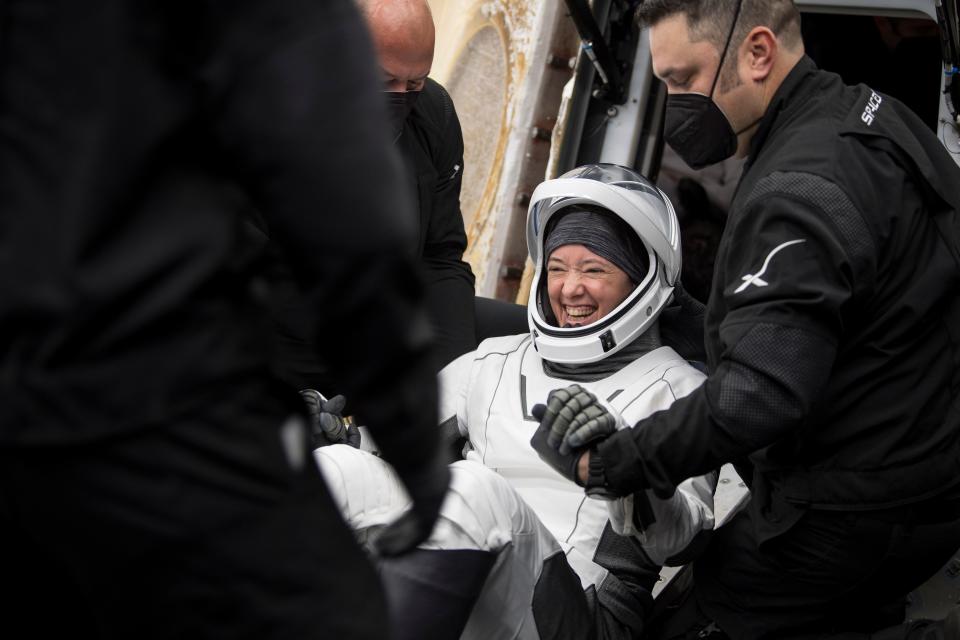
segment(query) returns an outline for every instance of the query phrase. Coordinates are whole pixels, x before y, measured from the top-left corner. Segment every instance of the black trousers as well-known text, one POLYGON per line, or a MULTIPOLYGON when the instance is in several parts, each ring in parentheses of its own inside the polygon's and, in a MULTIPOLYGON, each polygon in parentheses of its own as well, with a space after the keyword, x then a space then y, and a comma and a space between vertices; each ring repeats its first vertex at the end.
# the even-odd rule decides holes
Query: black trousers
POLYGON ((774 638, 866 637, 870 633, 903 621, 904 596, 939 570, 960 545, 960 517, 954 503, 934 504, 930 507, 882 512, 807 511, 790 530, 758 545, 754 532, 751 509, 745 510, 716 532, 705 554, 694 563, 694 590, 700 609, 713 619, 726 634, 735 639, 774 638))
POLYGON ((263 405, 262 399, 238 391, 239 399, 177 423, 94 443, 59 447, 0 447, 0 636, 9 640, 21 638, 386 638, 386 604, 375 573, 340 517, 312 459, 302 423, 263 405))

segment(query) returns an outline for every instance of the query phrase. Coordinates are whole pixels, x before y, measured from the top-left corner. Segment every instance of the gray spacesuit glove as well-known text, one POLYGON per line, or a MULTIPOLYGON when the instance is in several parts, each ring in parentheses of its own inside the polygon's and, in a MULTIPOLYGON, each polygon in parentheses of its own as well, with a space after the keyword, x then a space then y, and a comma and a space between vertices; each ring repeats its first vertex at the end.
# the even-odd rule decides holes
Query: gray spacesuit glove
POLYGON ((382 556, 397 556, 411 550, 429 537, 438 516, 449 486, 450 474, 448 467, 438 454, 434 462, 420 469, 398 472, 412 500, 412 506, 396 520, 385 527, 372 542, 377 553, 382 556))
POLYGON ((579 459, 584 452, 578 451, 561 454, 556 446, 550 445, 552 421, 544 419, 547 412, 547 406, 543 404, 538 404, 531 408, 532 416, 541 422, 530 441, 531 446, 542 460, 563 476, 581 486, 577 471, 579 459))
POLYGON ((552 391, 548 397, 546 408, 540 428, 548 429, 547 443, 558 450, 559 454, 566 455, 573 449, 582 447, 588 443, 607 437, 617 430, 621 418, 602 404, 594 395, 575 383, 566 388, 552 391))
POLYGON ((611 499, 615 497, 608 487, 603 465, 596 447, 590 449, 585 481, 581 480, 578 467, 587 446, 611 435, 624 425, 622 417, 599 401, 596 396, 575 384, 563 389, 551 391, 546 405, 540 404, 534 406, 531 411, 540 424, 530 443, 541 459, 561 474, 585 489, 588 495, 604 499, 611 499))
POLYGON ((346 400, 343 395, 338 395, 328 400, 324 396, 314 389, 305 389, 300 391, 301 396, 306 404, 311 427, 312 441, 314 448, 335 444, 347 444, 355 448, 359 448, 361 441, 361 435, 358 427, 350 416, 343 416, 346 400))
POLYGON ((562 474, 580 484, 576 466, 585 445, 607 437, 616 431, 620 422, 620 417, 608 409, 592 394, 575 383, 566 388, 551 391, 546 404, 533 407, 533 415, 541 422, 530 444, 542 459, 562 474))
MULTIPOLYGON (((538 454, 540 458, 559 473, 585 489, 587 495, 611 501, 617 497, 609 488, 602 460, 596 447, 571 449, 566 453, 561 453, 559 449, 548 444, 550 433, 549 420, 543 420, 548 410, 547 405, 537 404, 531 410, 532 415, 542 422, 529 443, 538 454), (585 480, 581 480, 579 467, 582 456, 587 453, 591 454, 588 460, 585 480)), ((594 439, 602 439, 597 434, 594 439)))

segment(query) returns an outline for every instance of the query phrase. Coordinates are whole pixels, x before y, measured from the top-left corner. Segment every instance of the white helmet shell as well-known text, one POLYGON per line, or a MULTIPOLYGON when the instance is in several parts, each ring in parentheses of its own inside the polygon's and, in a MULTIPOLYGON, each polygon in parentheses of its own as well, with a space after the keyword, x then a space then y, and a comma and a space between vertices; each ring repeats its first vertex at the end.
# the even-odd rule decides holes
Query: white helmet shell
POLYGON ((593 164, 577 168, 555 179, 543 182, 535 189, 529 205, 526 229, 528 251, 535 268, 528 306, 528 322, 535 347, 546 361, 574 364, 596 362, 614 354, 647 330, 670 299, 681 270, 681 256, 679 224, 670 200, 652 183, 628 168, 610 164, 593 164), (577 204, 598 206, 618 216, 635 231, 648 252, 648 272, 626 299, 601 319, 584 327, 560 328, 548 322, 540 293, 544 275, 544 237, 551 218, 563 209, 577 204))

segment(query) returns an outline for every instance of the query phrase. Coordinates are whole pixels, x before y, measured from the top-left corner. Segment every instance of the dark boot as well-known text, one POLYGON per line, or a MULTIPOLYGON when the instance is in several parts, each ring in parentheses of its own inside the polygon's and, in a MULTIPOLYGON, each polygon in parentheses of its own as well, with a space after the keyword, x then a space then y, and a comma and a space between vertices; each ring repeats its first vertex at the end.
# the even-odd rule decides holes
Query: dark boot
POLYGON ((442 640, 459 638, 468 620, 474 604, 497 557, 497 553, 475 550, 428 550, 416 549, 400 557, 385 559, 380 562, 379 568, 387 599, 391 624, 391 637, 395 640, 420 640, 427 638, 442 640))

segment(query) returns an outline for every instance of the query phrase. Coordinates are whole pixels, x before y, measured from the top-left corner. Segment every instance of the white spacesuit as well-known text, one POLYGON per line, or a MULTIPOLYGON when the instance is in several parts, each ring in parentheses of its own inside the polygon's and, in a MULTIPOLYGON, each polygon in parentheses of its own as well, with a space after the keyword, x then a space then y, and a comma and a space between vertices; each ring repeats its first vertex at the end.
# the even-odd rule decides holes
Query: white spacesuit
MULTIPOLYGON (((656 316, 669 299, 680 267, 678 230, 672 207, 650 183, 628 170, 608 165, 591 165, 542 184, 534 193, 528 218, 528 248, 537 267, 528 312, 531 333, 485 340, 476 351, 454 360, 440 374, 440 419, 448 428, 454 425, 466 441, 464 460, 451 464, 451 485, 438 522, 422 550, 470 549, 496 554, 463 629, 463 638, 637 637, 659 567, 684 552, 700 531, 712 529, 716 475, 686 480, 668 501, 647 493, 611 502, 584 495, 584 489, 547 466, 529 444, 539 422, 532 415, 533 405, 544 402, 551 391, 576 382, 596 396, 628 426, 696 389, 705 376, 669 348, 657 345, 656 316), (544 244, 552 215, 585 203, 614 213, 634 231, 647 249, 646 273, 626 299, 600 320, 582 327, 555 327, 543 283, 544 244), (596 366, 619 354, 624 366, 598 376, 596 366), (646 348, 636 349, 641 335, 646 337, 646 348)), ((366 452, 338 445, 317 449, 316 456, 345 518, 362 539, 376 534, 378 526, 395 520, 408 504, 399 481, 385 462, 366 452)))

